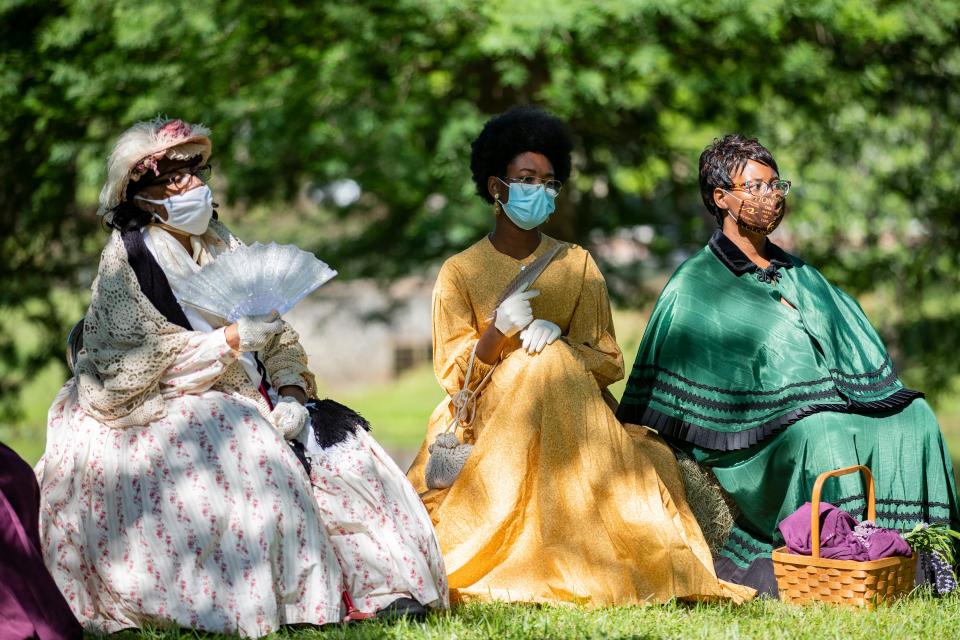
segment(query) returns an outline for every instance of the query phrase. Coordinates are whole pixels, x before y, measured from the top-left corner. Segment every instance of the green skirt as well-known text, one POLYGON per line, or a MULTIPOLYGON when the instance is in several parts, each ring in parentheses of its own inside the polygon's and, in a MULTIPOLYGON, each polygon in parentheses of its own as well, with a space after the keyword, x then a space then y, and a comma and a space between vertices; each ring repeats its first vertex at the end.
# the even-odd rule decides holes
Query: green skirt
MULTIPOLYGON (((741 511, 729 538, 715 560, 718 575, 728 581, 748 585, 772 596, 778 594, 769 553, 784 543, 777 524, 811 499, 813 485, 820 472, 856 465, 866 465, 875 475, 877 526, 908 531, 920 522, 960 525, 956 488, 950 456, 933 413, 926 401, 918 398, 905 408, 883 414, 862 415, 827 412, 816 413, 793 424, 777 435, 746 450, 723 452, 697 448, 687 449, 700 463, 710 468, 741 511)), ((852 474, 826 480, 821 498, 863 520, 866 511, 865 492, 861 474, 852 474)))

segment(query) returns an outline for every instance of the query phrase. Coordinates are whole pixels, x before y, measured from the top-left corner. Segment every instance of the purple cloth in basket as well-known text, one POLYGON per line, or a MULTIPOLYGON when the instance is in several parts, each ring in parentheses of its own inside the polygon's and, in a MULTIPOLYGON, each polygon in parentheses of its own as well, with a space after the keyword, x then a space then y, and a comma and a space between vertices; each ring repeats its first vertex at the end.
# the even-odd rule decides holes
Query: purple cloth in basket
MULTIPOLYGON (((896 530, 879 528, 865 524, 858 527, 858 523, 851 515, 828 503, 822 501, 819 506, 820 530, 820 555, 824 558, 844 560, 866 561, 895 556, 911 556, 911 550, 908 544, 896 530)), ((810 556, 812 552, 811 531, 811 503, 807 502, 779 524, 779 529, 784 538, 787 548, 791 553, 810 556)))

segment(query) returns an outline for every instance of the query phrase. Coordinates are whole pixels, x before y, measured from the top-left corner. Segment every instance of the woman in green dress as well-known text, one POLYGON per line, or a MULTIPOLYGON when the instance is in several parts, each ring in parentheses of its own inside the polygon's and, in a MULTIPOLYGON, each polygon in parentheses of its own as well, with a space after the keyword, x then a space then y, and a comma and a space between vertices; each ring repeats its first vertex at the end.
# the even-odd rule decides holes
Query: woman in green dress
MULTIPOLYGON (((622 422, 649 426, 711 470, 740 513, 715 562, 719 577, 776 595, 770 551, 783 543, 776 525, 810 499, 813 482, 824 471, 857 464, 867 465, 875 475, 879 526, 908 530, 918 522, 958 523, 957 497, 950 459, 934 414, 920 392, 906 388, 897 377, 885 347, 857 302, 825 279, 816 269, 766 239, 782 220, 790 182, 781 180, 774 157, 758 141, 730 134, 709 146, 700 157, 700 185, 703 201, 720 225, 706 247, 681 265, 661 293, 651 317, 617 415, 622 422)), ((823 499, 862 519, 865 510, 864 489, 858 475, 847 475, 825 484, 823 499)))

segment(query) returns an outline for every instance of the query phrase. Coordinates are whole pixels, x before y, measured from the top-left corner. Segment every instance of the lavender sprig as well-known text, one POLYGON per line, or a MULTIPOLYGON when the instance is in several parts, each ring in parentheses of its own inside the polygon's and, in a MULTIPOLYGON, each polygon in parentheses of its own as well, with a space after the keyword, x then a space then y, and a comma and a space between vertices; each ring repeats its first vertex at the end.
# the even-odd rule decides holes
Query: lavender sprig
POLYGON ((957 578, 952 566, 954 564, 953 539, 960 539, 960 535, 945 525, 929 525, 925 523, 918 523, 913 530, 903 536, 913 551, 918 554, 922 573, 927 582, 932 583, 937 593, 943 595, 957 589, 957 578))
POLYGON ((938 595, 944 595, 953 591, 957 588, 957 579, 952 569, 940 553, 935 551, 924 551, 919 553, 922 570, 925 580, 933 585, 938 595))
POLYGON ((853 535, 862 545, 865 549, 869 549, 870 545, 869 540, 870 536, 879 529, 873 521, 865 520, 855 526, 853 530, 853 535))

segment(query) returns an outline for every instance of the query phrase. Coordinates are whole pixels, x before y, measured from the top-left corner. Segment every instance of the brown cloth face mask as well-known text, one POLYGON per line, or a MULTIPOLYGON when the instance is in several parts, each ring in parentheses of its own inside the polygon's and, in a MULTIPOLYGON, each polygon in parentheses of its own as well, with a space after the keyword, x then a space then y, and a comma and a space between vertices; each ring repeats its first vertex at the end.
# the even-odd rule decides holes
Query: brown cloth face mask
MULTIPOLYGON (((727 193, 741 202, 738 212, 734 217, 739 227, 763 235, 769 235, 778 227, 786 212, 785 200, 782 196, 776 195, 752 196, 746 199, 737 196, 727 191, 727 193)), ((733 214, 728 208, 728 213, 733 214)))

